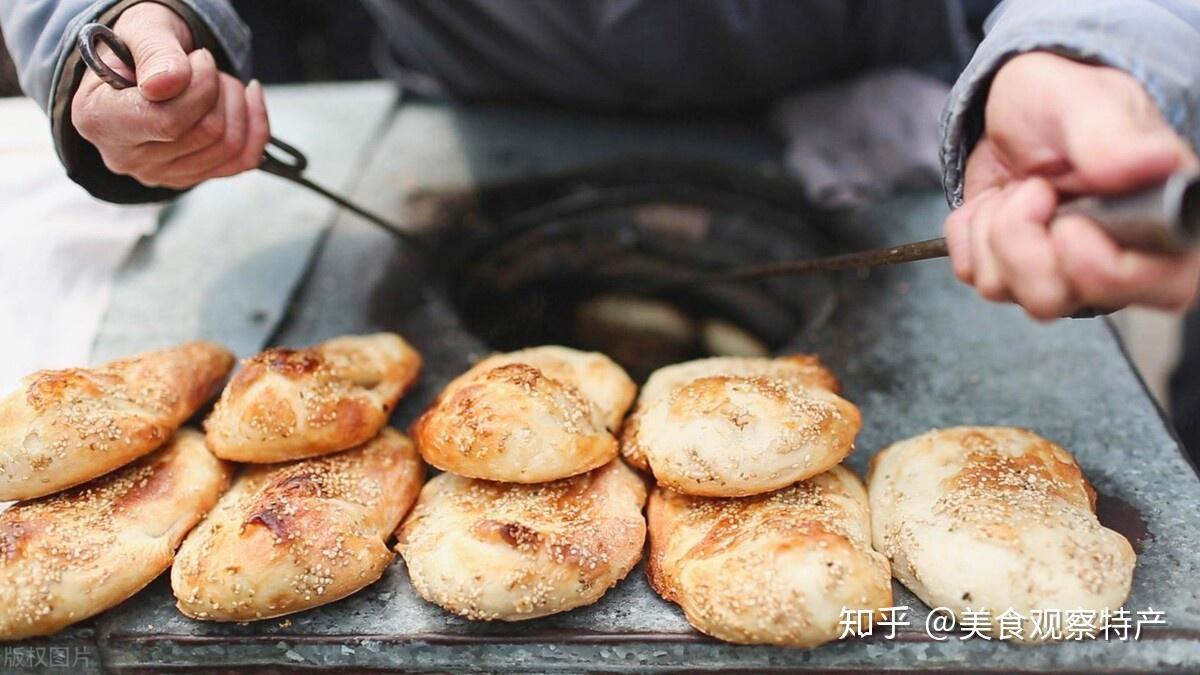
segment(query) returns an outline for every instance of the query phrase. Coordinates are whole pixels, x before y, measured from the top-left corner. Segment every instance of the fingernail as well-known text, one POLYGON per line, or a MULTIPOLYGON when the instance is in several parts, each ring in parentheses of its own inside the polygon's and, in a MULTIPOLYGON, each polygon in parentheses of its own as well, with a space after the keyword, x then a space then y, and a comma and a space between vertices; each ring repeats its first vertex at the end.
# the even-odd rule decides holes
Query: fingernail
POLYGON ((158 66, 146 74, 141 77, 142 81, 148 81, 160 76, 171 73, 173 69, 172 64, 168 63, 158 66))
POLYGON ((149 86, 153 84, 155 80, 170 72, 171 71, 155 71, 142 78, 138 78, 138 86, 149 86))

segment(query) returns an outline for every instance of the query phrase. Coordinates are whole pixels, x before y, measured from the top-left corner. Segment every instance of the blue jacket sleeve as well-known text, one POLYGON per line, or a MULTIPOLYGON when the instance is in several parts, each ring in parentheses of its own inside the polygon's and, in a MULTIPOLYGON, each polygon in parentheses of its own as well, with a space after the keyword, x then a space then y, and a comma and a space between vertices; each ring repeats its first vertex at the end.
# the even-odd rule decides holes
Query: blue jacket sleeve
MULTIPOLYGON (((169 198, 175 191, 158 188, 147 188, 130 177, 113 174, 104 166, 97 150, 77 134, 70 120, 70 103, 85 70, 75 46, 78 33, 86 23, 97 21, 111 25, 126 8, 143 0, 0 0, 0 20, 6 43, 17 69, 22 89, 48 113, 56 148, 69 176, 98 198, 118 202, 142 202, 169 198)), ((250 33, 226 0, 154 0, 179 13, 190 26, 196 46, 210 48, 222 69, 246 79, 250 70, 250 33)))
POLYGON ((1006 0, 991 14, 985 26, 986 36, 953 88, 942 114, 943 140, 941 151, 944 189, 952 207, 962 203, 963 174, 970 151, 981 136, 986 95, 994 74, 1009 58, 1028 51, 1047 50, 1073 58, 1119 68, 1138 78, 1170 124, 1195 147, 1200 145, 1200 39, 1200 2, 1187 0, 1006 0))

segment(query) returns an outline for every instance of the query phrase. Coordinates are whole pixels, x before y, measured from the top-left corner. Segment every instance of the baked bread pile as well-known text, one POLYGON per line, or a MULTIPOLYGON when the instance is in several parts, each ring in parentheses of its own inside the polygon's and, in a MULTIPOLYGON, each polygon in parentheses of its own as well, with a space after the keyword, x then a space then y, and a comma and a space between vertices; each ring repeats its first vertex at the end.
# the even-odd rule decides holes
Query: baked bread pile
POLYGON ((231 467, 208 452, 200 433, 179 427, 216 393, 234 363, 233 355, 215 344, 197 341, 88 368, 40 371, 24 378, 20 388, 0 401, 0 500, 23 499, 0 514, 0 640, 50 634, 121 603, 168 568, 183 536, 211 508, 228 484, 231 467))
POLYGON ((399 551, 415 590, 427 600, 468 619, 520 621, 593 604, 634 569, 649 537, 647 576, 652 587, 706 634, 731 642, 811 647, 843 636, 846 612, 877 616, 892 604, 892 575, 932 607, 946 607, 979 630, 1031 643, 1055 638, 1036 629, 1037 612, 1082 611, 1095 630, 1128 596, 1136 557, 1127 539, 1098 523, 1094 491, 1068 451, 1026 430, 1002 427, 963 427, 933 431, 882 450, 872 460, 867 487, 842 462, 852 450, 863 419, 816 356, 704 359, 665 367, 651 374, 627 419, 637 388, 622 368, 602 354, 549 345, 488 357, 448 384, 412 426, 412 440, 387 427, 389 415, 420 373, 421 355, 396 334, 341 337, 307 349, 271 348, 243 362, 204 424, 206 435, 181 426, 214 396, 234 364, 231 353, 201 341, 87 368, 37 372, 0 403, 0 500, 22 500, 0 513, 0 640, 48 634, 119 604, 168 568, 179 611, 198 620, 246 621, 276 617, 336 601, 378 580, 399 551), (445 472, 424 484, 423 459, 445 472))
POLYGON ((878 610, 892 605, 891 574, 930 606, 949 608, 962 622, 971 611, 973 627, 998 636, 1007 622, 1006 640, 1043 641, 1053 637, 1035 629, 1038 614, 1075 610, 1090 618, 1094 629, 1129 596, 1135 557, 1128 540, 1097 522, 1094 493, 1071 454, 1027 430, 995 427, 965 427, 931 432, 883 450, 872 460, 868 491, 850 470, 838 465, 850 451, 862 421, 856 408, 840 396, 837 379, 813 356, 795 356, 772 359, 712 358, 664 367, 648 379, 622 432, 622 453, 630 463, 654 474, 657 485, 648 499, 649 582, 663 597, 680 605, 691 623, 703 632, 733 642, 812 646, 837 638, 844 632, 844 611, 878 610))
POLYGON ((657 484, 649 499, 650 559, 646 570, 652 587, 666 599, 681 605, 691 625, 708 634, 732 642, 814 646, 840 637, 843 609, 877 611, 892 604, 888 562, 872 548, 867 494, 858 477, 839 464, 851 452, 862 421, 857 407, 840 396, 838 379, 812 355, 773 358, 714 357, 665 367, 650 375, 622 432, 622 452, 629 462, 652 473, 657 484))
POLYGON ((394 557, 386 542, 415 499, 423 478, 423 465, 410 441, 385 427, 389 413, 419 373, 420 356, 397 335, 337 338, 310 350, 271 349, 244 362, 205 425, 208 436, 180 427, 218 392, 234 363, 233 355, 215 344, 198 342, 118 360, 98 367, 36 372, 25 379, 19 390, 0 401, 0 500, 23 499, 0 514, 0 640, 49 634, 117 605, 174 564, 172 580, 181 611, 193 617, 241 621, 293 612, 344 597, 376 580, 394 557), (287 463, 256 465, 239 473, 227 460, 287 463))
POLYGON ((208 446, 216 456, 253 464, 243 469, 206 519, 182 543, 170 578, 180 611, 191 618, 221 621, 244 621, 281 616, 332 602, 376 582, 395 556, 386 546, 391 534, 412 505, 424 479, 424 467, 409 439, 386 427, 391 410, 418 377, 421 356, 397 334, 380 334, 336 338, 307 349, 271 348, 243 362, 205 422, 208 446))
POLYGON ((646 497, 645 483, 619 459, 616 433, 637 389, 626 373, 607 356, 555 346, 545 346, 487 357, 449 384, 412 427, 412 435, 424 460, 445 471, 425 485, 415 507, 398 532, 396 547, 405 560, 412 583, 422 598, 469 619, 516 621, 544 616, 593 603, 628 574, 641 558, 646 528, 642 510, 646 497))

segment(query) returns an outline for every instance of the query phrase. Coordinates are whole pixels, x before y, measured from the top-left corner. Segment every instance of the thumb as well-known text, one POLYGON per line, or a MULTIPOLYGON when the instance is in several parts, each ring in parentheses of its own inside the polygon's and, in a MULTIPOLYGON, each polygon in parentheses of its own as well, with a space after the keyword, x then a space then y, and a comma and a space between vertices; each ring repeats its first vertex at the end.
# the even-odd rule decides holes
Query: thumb
POLYGON ((1074 114, 1062 119, 1067 154, 1081 184, 1082 191, 1119 192, 1134 189, 1164 178, 1181 165, 1194 161, 1190 147, 1164 119, 1155 104, 1137 82, 1127 75, 1126 86, 1112 86, 1102 95, 1075 101, 1074 114))
POLYGON ((117 33, 127 44, 134 59, 136 78, 140 92, 149 101, 164 101, 174 98, 187 89, 192 77, 192 70, 185 48, 185 42, 190 44, 190 34, 186 25, 180 17, 164 6, 153 3, 144 3, 131 8, 124 13, 114 28, 117 33))
POLYGON ((1144 186, 1155 181, 1164 179, 1182 163, 1189 152, 1187 145, 1169 128, 1154 131, 1140 130, 1133 131, 1119 128, 1107 133, 1078 139, 1070 144, 1071 158, 1086 191, 1121 192, 1144 186))

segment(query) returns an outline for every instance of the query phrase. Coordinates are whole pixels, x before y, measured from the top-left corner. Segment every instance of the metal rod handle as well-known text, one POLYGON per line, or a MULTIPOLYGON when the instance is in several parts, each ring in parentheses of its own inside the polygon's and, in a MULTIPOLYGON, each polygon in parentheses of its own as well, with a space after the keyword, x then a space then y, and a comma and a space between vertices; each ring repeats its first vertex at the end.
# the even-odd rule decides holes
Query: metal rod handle
POLYGON ((1185 170, 1175 172, 1163 182, 1123 195, 1081 197, 1060 205, 1056 215, 1081 214, 1093 220, 1115 241, 1124 247, 1150 252, 1167 253, 1179 253, 1200 244, 1200 172, 1185 170))

